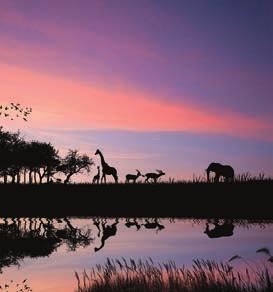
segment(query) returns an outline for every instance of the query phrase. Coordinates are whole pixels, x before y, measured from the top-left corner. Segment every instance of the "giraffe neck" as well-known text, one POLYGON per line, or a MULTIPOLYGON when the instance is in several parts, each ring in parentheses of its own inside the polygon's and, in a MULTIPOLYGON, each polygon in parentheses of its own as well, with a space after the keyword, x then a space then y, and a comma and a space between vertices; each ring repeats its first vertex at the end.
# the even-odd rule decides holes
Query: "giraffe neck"
POLYGON ((102 167, 108 166, 107 165, 101 152, 99 152, 99 157, 100 155, 102 167))

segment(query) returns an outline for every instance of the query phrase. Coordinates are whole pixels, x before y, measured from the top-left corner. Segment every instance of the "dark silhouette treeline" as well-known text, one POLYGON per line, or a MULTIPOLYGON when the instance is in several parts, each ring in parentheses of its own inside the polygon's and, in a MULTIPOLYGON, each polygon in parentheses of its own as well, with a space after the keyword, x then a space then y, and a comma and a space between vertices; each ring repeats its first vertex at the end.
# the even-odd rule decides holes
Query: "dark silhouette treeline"
POLYGON ((89 172, 94 161, 86 155, 80 155, 77 150, 69 150, 66 156, 63 158, 59 157, 58 151, 51 143, 35 141, 28 142, 21 136, 20 132, 12 133, 5 131, 0 126, 0 176, 5 184, 9 182, 14 183, 41 183, 45 182, 49 183, 61 181, 53 176, 60 172, 65 178, 63 183, 68 183, 73 175, 86 171, 89 172))
POLYGON ((49 256, 52 253, 62 244, 66 244, 70 250, 75 250, 81 246, 88 246, 93 240, 90 230, 83 230, 80 228, 73 226, 70 219, 65 217, 66 218, 58 218, 54 219, 44 218, 4 218, 0 219, 0 272, 3 267, 7 267, 11 265, 19 265, 21 260, 27 257, 33 258, 49 256))

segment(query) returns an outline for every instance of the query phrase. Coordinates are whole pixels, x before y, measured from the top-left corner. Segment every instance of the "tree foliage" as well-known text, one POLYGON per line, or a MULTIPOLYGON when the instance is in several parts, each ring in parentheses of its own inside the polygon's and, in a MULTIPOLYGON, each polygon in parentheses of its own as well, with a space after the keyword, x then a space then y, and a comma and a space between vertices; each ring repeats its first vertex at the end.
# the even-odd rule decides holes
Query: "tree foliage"
POLYGON ((64 183, 68 183, 73 175, 80 173, 83 173, 85 170, 88 174, 91 170, 91 166, 94 164, 92 160, 86 154, 80 155, 78 151, 79 150, 75 150, 69 149, 68 153, 62 161, 58 169, 62 171, 66 176, 64 183))
POLYGON ((37 183, 49 182, 53 181, 55 173, 59 173, 65 175, 65 183, 69 182, 72 176, 85 171, 89 173, 93 164, 93 160, 84 154, 80 156, 78 150, 69 150, 67 155, 62 159, 59 155, 58 151, 51 143, 36 141, 27 141, 21 136, 20 132, 13 133, 3 130, 3 127, 0 127, 0 178, 2 177, 4 183, 18 183, 22 182, 37 183))

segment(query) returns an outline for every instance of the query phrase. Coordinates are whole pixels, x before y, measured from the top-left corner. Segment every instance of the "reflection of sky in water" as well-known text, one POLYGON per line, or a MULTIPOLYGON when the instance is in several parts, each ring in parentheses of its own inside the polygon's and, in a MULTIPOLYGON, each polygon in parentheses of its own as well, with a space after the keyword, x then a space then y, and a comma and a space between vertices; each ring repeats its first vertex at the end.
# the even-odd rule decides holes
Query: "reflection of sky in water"
MULTIPOLYGON (((204 232, 205 228, 205 221, 201 221, 199 225, 190 220, 175 220, 175 223, 171 223, 166 218, 159 221, 164 225, 165 229, 158 231, 151 229, 146 229, 142 226, 138 232, 135 226, 128 228, 124 225, 125 220, 120 218, 116 236, 113 236, 106 240, 105 247, 99 251, 95 253, 93 248, 100 245, 100 241, 97 237, 98 230, 92 223, 91 219, 71 219, 74 226, 87 228, 89 226, 92 230, 92 236, 95 236, 94 242, 85 248, 79 247, 75 252, 69 251, 66 245, 60 246, 56 252, 52 253, 49 257, 40 258, 25 258, 20 267, 12 266, 8 268, 4 268, 1 277, 3 283, 12 279, 19 282, 26 278, 33 290, 38 292, 47 291, 63 292, 64 291, 73 291, 76 286, 76 281, 74 275, 74 271, 80 272, 96 264, 105 262, 107 257, 118 258, 125 257, 123 258, 143 259, 150 257, 155 261, 166 261, 172 259, 179 265, 191 265, 193 259, 213 259, 219 261, 226 261, 235 254, 239 254, 248 260, 264 260, 266 256, 254 252, 261 247, 267 247, 273 251, 273 224, 268 224, 263 227, 256 224, 252 225, 243 226, 235 224, 234 232, 233 236, 214 239, 209 238, 204 232)), ((114 219, 107 222, 112 224, 114 219)))

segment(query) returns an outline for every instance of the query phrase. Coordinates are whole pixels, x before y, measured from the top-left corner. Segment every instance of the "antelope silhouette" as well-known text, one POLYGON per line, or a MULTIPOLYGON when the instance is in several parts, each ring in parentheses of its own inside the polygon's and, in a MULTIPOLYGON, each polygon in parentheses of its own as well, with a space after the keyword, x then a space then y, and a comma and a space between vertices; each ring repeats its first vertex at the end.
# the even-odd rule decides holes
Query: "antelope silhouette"
POLYGON ((135 217, 132 222, 130 219, 131 218, 126 218, 126 222, 125 225, 128 229, 129 228, 132 226, 136 226, 137 230, 138 230, 142 227, 141 226, 137 221, 135 217))
POLYGON ((139 170, 135 170, 137 171, 137 174, 127 174, 126 177, 126 183, 129 183, 131 181, 134 183, 136 183, 136 180, 141 176, 142 176, 139 170))
POLYGON ((207 181, 210 182, 210 172, 214 172, 215 173, 214 182, 219 182, 221 176, 222 177, 223 177, 226 182, 235 180, 234 179, 234 169, 229 165, 223 165, 219 163, 212 162, 208 167, 206 170, 207 174, 207 181))
POLYGON ((97 168, 98 172, 97 173, 93 178, 93 184, 97 183, 98 184, 100 180, 100 167, 98 166, 97 168))
POLYGON ((150 179, 153 180, 154 183, 156 183, 159 177, 163 176, 164 175, 166 174, 161 170, 157 170, 156 169, 157 173, 147 173, 143 176, 146 177, 145 182, 149 182, 150 179))
POLYGON ((105 184, 106 182, 106 175, 112 175, 116 183, 118 182, 117 170, 113 167, 109 166, 105 161, 104 157, 99 149, 97 149, 95 153, 95 155, 99 155, 101 160, 102 172, 101 183, 104 179, 105 184))
POLYGON ((145 219, 146 224, 145 222, 145 224, 140 224, 142 225, 147 229, 156 229, 156 231, 159 231, 165 228, 165 226, 159 223, 157 218, 154 218, 154 222, 151 222, 147 219, 145 219))

